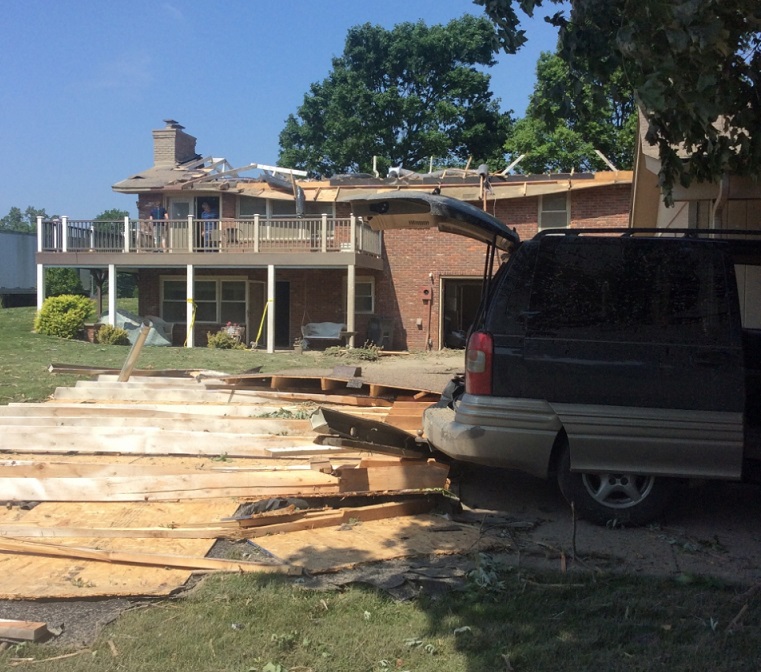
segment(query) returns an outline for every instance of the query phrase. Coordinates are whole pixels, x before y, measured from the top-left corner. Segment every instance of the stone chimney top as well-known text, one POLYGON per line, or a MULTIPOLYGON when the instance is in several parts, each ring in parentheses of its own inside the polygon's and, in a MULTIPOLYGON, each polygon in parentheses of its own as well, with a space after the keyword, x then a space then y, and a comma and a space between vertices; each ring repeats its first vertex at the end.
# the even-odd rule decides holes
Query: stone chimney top
POLYGON ((184 132, 184 127, 173 119, 164 119, 166 125, 163 129, 153 130, 154 148, 154 166, 174 166, 196 158, 196 138, 184 132))

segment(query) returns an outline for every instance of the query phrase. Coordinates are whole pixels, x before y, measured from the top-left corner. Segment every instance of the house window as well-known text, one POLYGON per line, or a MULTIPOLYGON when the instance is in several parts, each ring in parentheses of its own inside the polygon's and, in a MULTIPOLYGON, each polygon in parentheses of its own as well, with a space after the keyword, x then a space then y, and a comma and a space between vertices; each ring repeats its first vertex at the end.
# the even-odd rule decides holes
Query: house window
POLYGON ((568 193, 559 193, 557 194, 548 194, 540 196, 539 209, 539 217, 538 226, 539 230, 554 228, 567 228, 569 224, 569 220, 568 193))
MULTIPOLYGON (((194 286, 194 295, 196 308, 195 323, 225 323, 229 321, 243 325, 246 320, 246 280, 216 279, 206 278, 196 280, 194 286)), ((186 282, 182 280, 167 280, 162 282, 162 318, 169 322, 186 323, 186 282)))
POLYGON ((257 213, 261 217, 266 217, 267 213, 267 203, 265 199, 245 196, 240 196, 238 202, 239 218, 253 218, 257 213))
MULTIPOLYGON (((375 281, 374 277, 369 276, 365 277, 355 277, 355 313, 360 314, 370 314, 374 313, 375 307, 375 281)), ((347 302, 346 281, 344 278, 343 287, 343 303, 345 306, 347 302)))

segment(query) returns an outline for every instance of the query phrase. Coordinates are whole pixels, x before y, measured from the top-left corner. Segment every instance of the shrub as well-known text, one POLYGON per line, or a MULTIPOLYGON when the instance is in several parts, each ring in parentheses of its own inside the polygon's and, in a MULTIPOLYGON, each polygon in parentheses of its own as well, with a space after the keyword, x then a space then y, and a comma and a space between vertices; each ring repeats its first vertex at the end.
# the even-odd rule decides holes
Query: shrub
POLYGON ((102 325, 96 333, 95 336, 95 342, 100 344, 109 345, 130 345, 128 333, 125 329, 109 325, 102 325))
POLYGON ((34 328, 37 333, 70 339, 74 338, 84 329, 84 325, 94 310, 92 302, 86 297, 71 295, 62 295, 47 298, 43 304, 35 319, 34 328))
POLYGON ((70 295, 79 295, 86 296, 87 294, 81 282, 80 277, 76 270, 72 268, 47 268, 45 271, 45 288, 47 297, 70 295))
POLYGON ((243 350, 245 349, 245 345, 239 342, 237 338, 228 333, 226 329, 222 329, 217 332, 207 332, 207 347, 219 349, 230 349, 243 350))

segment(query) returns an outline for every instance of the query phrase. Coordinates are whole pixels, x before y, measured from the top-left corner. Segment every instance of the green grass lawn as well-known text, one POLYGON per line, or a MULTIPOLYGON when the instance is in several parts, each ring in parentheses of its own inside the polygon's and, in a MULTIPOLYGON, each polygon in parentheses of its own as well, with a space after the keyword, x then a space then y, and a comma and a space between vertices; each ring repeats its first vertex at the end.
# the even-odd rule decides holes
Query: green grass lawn
MULTIPOLYGON (((59 386, 71 386, 81 377, 48 373, 49 364, 58 363, 122 368, 129 352, 129 346, 104 346, 83 341, 63 339, 32 333, 35 308, 0 309, 0 404, 24 401, 43 401, 59 386)), ((269 354, 262 350, 222 350, 206 348, 147 347, 142 348, 136 368, 161 369, 210 369, 232 373, 239 373, 260 365, 263 372, 314 366, 332 367, 335 361, 320 352, 306 352, 300 355, 288 352, 269 354)))
MULTIPOLYGON (((500 565, 487 555, 474 556, 481 569, 471 575, 464 590, 399 602, 379 590, 357 586, 324 592, 306 590, 299 578, 244 575, 210 576, 184 598, 155 601, 121 616, 86 650, 55 645, 14 645, 0 653, 0 667, 30 667, 38 672, 107 672, 123 670, 146 672, 416 672, 639 671, 673 670, 723 672, 761 669, 761 597, 741 596, 747 588, 698 579, 682 580, 624 577, 581 571, 557 575, 500 565), (34 665, 19 659, 35 658, 34 665)), ((57 385, 72 385, 76 377, 49 374, 47 368, 52 362, 122 367, 129 348, 63 340, 32 334, 33 309, 0 309, 0 402, 46 399, 57 385)), ((274 356, 256 351, 224 351, 146 347, 137 365, 158 368, 209 368, 237 373, 261 364, 265 371, 308 365, 304 357, 314 357, 314 365, 326 366, 319 353, 274 356)))

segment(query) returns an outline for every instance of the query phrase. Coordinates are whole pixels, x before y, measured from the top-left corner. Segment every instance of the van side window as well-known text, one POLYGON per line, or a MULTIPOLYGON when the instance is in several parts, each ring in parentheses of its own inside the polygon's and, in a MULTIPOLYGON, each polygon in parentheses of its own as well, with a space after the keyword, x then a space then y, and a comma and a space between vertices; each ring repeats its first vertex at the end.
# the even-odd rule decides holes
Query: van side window
POLYGON ((500 271, 500 277, 487 320, 488 329, 494 333, 509 335, 516 335, 525 333, 527 313, 534 269, 539 249, 538 242, 530 241, 522 244, 512 255, 506 264, 500 271))
POLYGON ((722 254, 703 245, 689 241, 664 242, 647 240, 606 238, 594 239, 550 237, 542 240, 528 312, 531 316, 528 326, 529 335, 575 339, 603 339, 612 341, 705 344, 727 343, 730 339, 730 315, 722 254))

